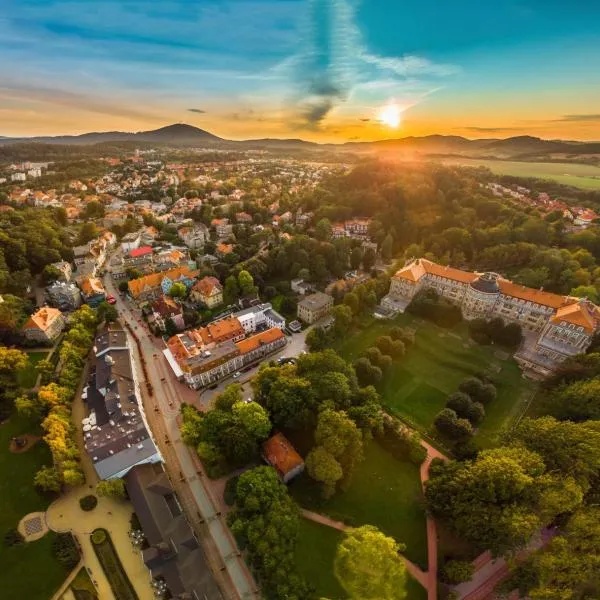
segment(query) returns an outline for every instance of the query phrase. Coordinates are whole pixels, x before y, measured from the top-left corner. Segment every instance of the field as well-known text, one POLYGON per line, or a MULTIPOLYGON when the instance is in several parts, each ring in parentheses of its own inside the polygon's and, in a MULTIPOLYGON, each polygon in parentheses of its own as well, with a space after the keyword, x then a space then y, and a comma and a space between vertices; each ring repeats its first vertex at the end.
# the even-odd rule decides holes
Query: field
MULTIPOLYGON (((50 500, 37 493, 33 485, 34 474, 42 465, 52 463, 49 451, 45 444, 38 443, 27 452, 20 454, 9 453, 9 442, 12 437, 24 433, 37 433, 34 427, 24 420, 15 416, 0 426, 0 535, 4 535, 7 530, 16 527, 21 518, 31 512, 43 510, 48 506, 50 500)), ((8 598, 27 598, 27 600, 48 600, 58 588, 67 574, 63 568, 53 557, 51 547, 54 534, 50 532, 40 540, 19 546, 7 547, 0 543, 0 563, 2 567, 0 574, 0 596, 8 598)))
POLYGON ((370 524, 374 525, 406 546, 405 554, 409 559, 425 568, 427 564, 426 525, 421 490, 418 467, 412 464, 398 461, 378 444, 372 440, 365 448, 365 459, 358 468, 348 490, 337 492, 331 499, 323 500, 319 486, 305 474, 290 484, 290 491, 300 505, 316 512, 326 514, 351 526, 370 524))
POLYGON ((48 352, 28 352, 29 361, 28 365, 17 373, 17 383, 24 389, 29 389, 35 386, 38 374, 36 367, 37 363, 48 356, 48 352))
MULTIPOLYGON (((334 559, 337 547, 343 536, 342 532, 307 520, 302 518, 299 537, 296 549, 296 560, 299 571, 311 584, 317 590, 317 597, 324 597, 330 600, 345 600, 346 597, 334 574, 334 559)), ((407 600, 425 600, 427 596, 426 592, 420 584, 409 577, 407 583, 407 600)))
MULTIPOLYGON (((498 435, 533 392, 535 385, 523 378, 515 361, 492 346, 479 346, 470 340, 464 323, 459 324, 454 330, 448 331, 426 321, 416 320, 408 314, 399 315, 394 324, 416 328, 415 344, 407 350, 406 355, 395 363, 379 385, 383 404, 389 411, 418 429, 432 434, 431 428, 434 417, 444 407, 447 396, 456 391, 462 380, 481 371, 490 371, 496 380, 498 397, 486 407, 486 416, 475 438, 482 447, 494 445, 498 439, 498 435)), ((348 336, 337 346, 337 350, 346 358, 353 361, 381 335, 387 335, 392 324, 380 321, 369 321, 357 332, 348 336)))
POLYGON ((482 166, 489 168, 494 174, 522 177, 531 177, 543 179, 549 179, 565 185, 591 190, 600 189, 600 168, 592 165, 565 163, 528 162, 461 158, 442 159, 444 164, 458 164, 475 167, 482 166))

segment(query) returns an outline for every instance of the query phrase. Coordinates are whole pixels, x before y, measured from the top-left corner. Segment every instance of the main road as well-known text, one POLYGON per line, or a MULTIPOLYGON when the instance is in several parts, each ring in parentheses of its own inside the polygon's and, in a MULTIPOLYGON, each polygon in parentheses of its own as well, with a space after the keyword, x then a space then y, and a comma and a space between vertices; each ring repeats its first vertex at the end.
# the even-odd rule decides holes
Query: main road
POLYGON ((224 598, 243 600, 259 598, 257 586, 248 570, 232 536, 205 482, 205 475, 201 465, 182 441, 177 420, 181 399, 192 391, 175 380, 157 342, 138 318, 128 303, 121 298, 109 273, 103 278, 106 291, 117 299, 116 304, 120 318, 137 341, 131 344, 133 357, 138 375, 143 380, 145 371, 154 392, 151 396, 142 380, 140 387, 146 415, 155 439, 164 457, 166 469, 190 522, 202 540, 205 553, 224 598))

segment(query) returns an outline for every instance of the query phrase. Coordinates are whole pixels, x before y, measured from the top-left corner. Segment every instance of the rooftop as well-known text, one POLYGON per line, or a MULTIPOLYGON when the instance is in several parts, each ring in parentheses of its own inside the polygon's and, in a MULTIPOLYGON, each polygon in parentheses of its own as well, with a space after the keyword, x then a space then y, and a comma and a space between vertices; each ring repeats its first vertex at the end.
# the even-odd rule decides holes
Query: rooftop
POLYGON ((57 309, 50 307, 43 307, 31 315, 27 322, 23 325, 23 329, 38 329, 45 331, 50 327, 55 320, 61 317, 62 313, 57 309))
POLYGON ((152 254, 152 247, 148 246, 143 246, 141 247, 132 249, 129 251, 129 255, 131 258, 135 258, 147 255, 152 254))
POLYGON ((316 292, 306 297, 298 303, 298 306, 302 306, 311 310, 317 310, 326 306, 333 301, 332 297, 324 293, 320 292, 316 292))
POLYGON ((304 462, 302 458, 283 434, 277 433, 266 441, 262 447, 264 458, 271 466, 273 466, 282 477, 300 465, 304 462))

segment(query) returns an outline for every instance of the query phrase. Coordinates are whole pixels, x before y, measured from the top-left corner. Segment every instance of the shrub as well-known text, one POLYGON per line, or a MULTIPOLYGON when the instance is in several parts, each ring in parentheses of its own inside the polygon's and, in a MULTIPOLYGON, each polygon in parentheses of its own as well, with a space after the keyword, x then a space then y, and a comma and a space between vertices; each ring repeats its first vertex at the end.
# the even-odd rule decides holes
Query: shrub
POLYGON ((478 378, 472 377, 464 380, 459 386, 459 390, 464 393, 469 395, 473 401, 485 404, 492 401, 496 398, 497 394, 495 386, 491 383, 485 383, 478 378))
POLYGON ((447 562, 442 571, 442 576, 445 582, 452 584, 458 584, 469 581, 471 580, 474 572, 474 567, 471 562, 459 560, 451 560, 447 562))
POLYGON ((463 439, 473 434, 471 423, 467 419, 459 418, 454 410, 447 408, 443 408, 434 419, 434 424, 437 430, 442 434, 452 439, 457 440, 463 439))
POLYGON ((470 396, 463 392, 455 392, 449 396, 446 403, 446 407, 454 411, 459 417, 466 418, 469 413, 470 408, 473 403, 470 396))
POLYGON ((483 404, 479 402, 472 402, 468 408, 467 413, 464 417, 473 425, 478 425, 484 420, 485 416, 485 409, 483 404))
POLYGON ((82 510, 87 512, 93 510, 97 505, 98 501, 95 495, 88 495, 83 497, 79 501, 80 507, 82 510))
POLYGON ((398 460, 403 461, 408 460, 416 465, 420 465, 426 457, 426 450, 420 445, 421 439, 420 435, 416 432, 411 432, 405 427, 387 415, 383 422, 383 427, 379 430, 375 434, 380 444, 398 460))
POLYGON ((52 543, 52 550, 55 557, 66 569, 73 569, 78 563, 80 559, 79 551, 71 534, 69 533, 59 533, 52 543))
POLYGON ((16 528, 10 528, 5 534, 3 540, 5 546, 10 547, 23 544, 24 542, 24 538, 16 528))
POLYGON ((91 539, 94 544, 99 545, 105 542, 106 540, 106 531, 103 529, 95 529, 91 535, 91 539))
POLYGON ((223 495, 225 503, 229 506, 233 506, 235 504, 236 492, 237 485, 239 478, 239 474, 228 479, 226 483, 223 495))

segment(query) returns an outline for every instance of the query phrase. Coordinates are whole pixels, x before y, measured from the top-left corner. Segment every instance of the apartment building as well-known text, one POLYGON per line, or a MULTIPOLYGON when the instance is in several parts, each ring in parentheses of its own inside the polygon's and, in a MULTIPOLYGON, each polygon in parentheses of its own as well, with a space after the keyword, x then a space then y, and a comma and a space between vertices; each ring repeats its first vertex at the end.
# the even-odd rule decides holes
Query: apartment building
POLYGON ((72 311, 77 309, 82 303, 80 291, 78 287, 73 283, 61 281, 56 281, 45 289, 45 294, 50 305, 63 311, 72 311))
POLYGON ((297 308, 297 317, 306 323, 311 324, 326 316, 332 309, 334 300, 333 297, 321 292, 316 292, 299 301, 297 308))
POLYGON ((50 307, 43 307, 31 315, 27 322, 23 326, 22 331, 27 339, 42 343, 51 343, 60 335, 65 325, 65 320, 60 310, 50 307))

